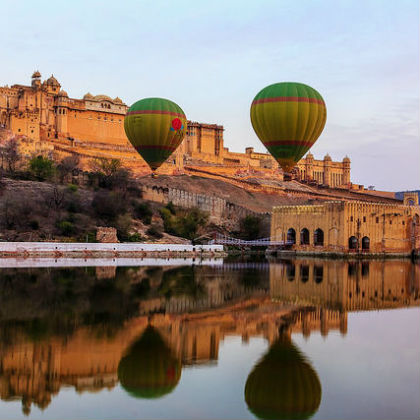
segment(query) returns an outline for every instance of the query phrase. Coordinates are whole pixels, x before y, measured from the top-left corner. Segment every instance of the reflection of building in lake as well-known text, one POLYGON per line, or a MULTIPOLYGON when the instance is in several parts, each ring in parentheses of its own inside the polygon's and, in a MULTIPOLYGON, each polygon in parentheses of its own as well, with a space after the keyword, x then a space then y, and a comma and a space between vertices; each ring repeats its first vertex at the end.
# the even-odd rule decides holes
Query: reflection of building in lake
POLYGON ((210 297, 206 300, 198 295, 199 304, 193 303, 195 297, 170 296, 162 312, 162 298, 152 294, 150 300, 155 301, 154 310, 150 313, 126 321, 116 332, 109 334, 97 327, 79 326, 68 336, 31 337, 19 324, 1 326, 3 335, 0 348, 0 395, 3 400, 22 400, 24 412, 29 412, 32 403, 44 408, 50 403, 53 395, 57 394, 62 386, 74 386, 77 392, 94 392, 101 389, 113 387, 118 381, 118 365, 130 348, 142 335, 148 324, 153 325, 182 366, 200 363, 217 363, 220 343, 228 336, 240 336, 245 341, 251 337, 262 336, 272 345, 279 337, 279 330, 285 326, 289 332, 301 331, 307 336, 313 331, 320 331, 325 336, 329 330, 339 330, 345 334, 347 327, 347 311, 401 307, 419 304, 419 267, 406 261, 398 261, 355 263, 345 261, 307 260, 284 261, 260 267, 261 283, 255 282, 252 289, 252 277, 258 276, 258 270, 240 274, 236 273, 234 267, 227 265, 221 269, 199 268, 194 273, 203 279, 210 297), (173 302, 183 302, 184 310, 173 302))
POLYGON ((376 260, 366 261, 322 260, 297 259, 295 260, 288 260, 270 265, 270 289, 272 298, 291 301, 301 304, 309 304, 344 311, 351 311, 389 308, 414 305, 419 305, 419 292, 420 270, 418 265, 413 264, 409 261, 399 260, 380 261, 376 260))

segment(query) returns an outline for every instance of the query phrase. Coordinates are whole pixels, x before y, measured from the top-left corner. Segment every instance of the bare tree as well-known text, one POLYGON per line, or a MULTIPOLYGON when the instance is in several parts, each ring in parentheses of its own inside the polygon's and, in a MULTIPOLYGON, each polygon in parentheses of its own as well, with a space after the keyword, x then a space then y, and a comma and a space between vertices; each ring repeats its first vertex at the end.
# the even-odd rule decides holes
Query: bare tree
POLYGON ((45 203, 49 209, 59 210, 63 207, 65 195, 63 190, 59 188, 55 183, 53 187, 50 192, 46 194, 45 199, 45 203))
POLYGON ((131 177, 131 172, 127 169, 122 167, 122 164, 120 160, 116 159, 96 158, 98 159, 93 159, 90 163, 90 167, 93 173, 97 179, 100 187, 106 188, 112 190, 120 190, 124 195, 127 190, 128 184, 131 177))
POLYGON ((59 174, 60 182, 63 183, 66 177, 71 173, 78 167, 80 160, 78 156, 74 155, 70 155, 62 159, 60 163, 57 165, 57 169, 59 174))
POLYGON ((12 174, 14 174, 16 170, 16 166, 21 158, 18 148, 18 143, 15 137, 9 139, 1 149, 2 167, 6 162, 7 171, 12 174))

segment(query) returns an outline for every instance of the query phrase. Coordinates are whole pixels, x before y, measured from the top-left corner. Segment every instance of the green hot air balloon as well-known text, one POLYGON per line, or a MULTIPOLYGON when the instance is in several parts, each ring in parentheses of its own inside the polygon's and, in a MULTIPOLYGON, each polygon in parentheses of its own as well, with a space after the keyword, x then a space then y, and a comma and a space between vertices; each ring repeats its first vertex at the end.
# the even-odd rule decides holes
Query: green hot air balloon
POLYGON ((122 387, 131 395, 138 398, 159 398, 173 391, 180 379, 181 373, 181 361, 175 357, 159 333, 155 328, 148 326, 140 337, 129 349, 125 356, 123 356, 118 365, 118 377, 122 387))
POLYGON ((257 135, 267 149, 276 160, 285 172, 290 172, 302 157, 318 139, 326 123, 326 108, 324 100, 316 90, 309 86, 299 83, 285 82, 273 84, 264 88, 257 94, 252 103, 250 112, 252 125, 257 135))
POLYGON ((129 141, 150 167, 154 171, 161 166, 164 161, 175 151, 182 141, 185 135, 187 128, 187 120, 184 112, 178 105, 168 99, 158 98, 147 98, 138 101, 129 108, 125 117, 124 124, 124 128, 129 141))
POLYGON ((288 338, 282 338, 271 346, 268 352, 255 366, 249 375, 245 387, 245 400, 251 412, 259 418, 264 419, 306 419, 311 417, 317 410, 320 404, 322 391, 320 382, 317 374, 310 364, 293 343, 288 338))

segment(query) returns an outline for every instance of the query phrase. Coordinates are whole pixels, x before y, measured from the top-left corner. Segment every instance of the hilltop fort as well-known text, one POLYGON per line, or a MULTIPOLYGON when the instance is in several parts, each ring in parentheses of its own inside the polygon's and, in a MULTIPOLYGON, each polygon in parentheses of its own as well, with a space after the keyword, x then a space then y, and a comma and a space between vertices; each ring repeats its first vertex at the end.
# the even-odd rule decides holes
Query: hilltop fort
MULTIPOLYGON (((138 175, 150 173, 147 165, 131 146, 124 132, 124 119, 128 106, 118 97, 114 98, 104 95, 85 94, 82 99, 70 98, 54 75, 43 81, 39 71, 35 71, 32 76, 30 85, 15 84, 10 87, 0 87, 0 141, 15 135, 20 141, 20 152, 27 156, 48 153, 57 158, 70 154, 76 154, 85 162, 95 157, 118 158, 138 175)), ((158 172, 167 174, 180 173, 186 170, 199 171, 203 177, 208 172, 244 178, 250 174, 257 173, 261 176, 283 180, 283 174, 276 161, 269 154, 255 152, 253 147, 247 147, 244 153, 232 152, 224 144, 224 127, 220 125, 189 121, 187 135, 177 152, 169 159, 158 172)), ((328 154, 321 160, 316 160, 311 153, 301 160, 295 169, 296 180, 326 187, 353 188, 360 189, 360 186, 352 186, 350 179, 350 160, 347 156, 340 162, 333 162, 328 154)))

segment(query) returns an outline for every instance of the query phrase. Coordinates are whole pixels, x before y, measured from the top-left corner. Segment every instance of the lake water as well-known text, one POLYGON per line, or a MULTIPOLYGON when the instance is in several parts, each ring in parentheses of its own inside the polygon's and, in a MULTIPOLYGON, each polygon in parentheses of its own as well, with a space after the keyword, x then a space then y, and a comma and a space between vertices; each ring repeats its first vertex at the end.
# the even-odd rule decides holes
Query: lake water
POLYGON ((0 419, 66 419, 197 419, 311 418, 319 419, 420 419, 420 267, 408 261, 379 261, 351 262, 335 260, 293 259, 272 261, 229 261, 202 264, 177 260, 176 265, 138 262, 138 266, 65 267, 21 268, 0 268, 0 419))

